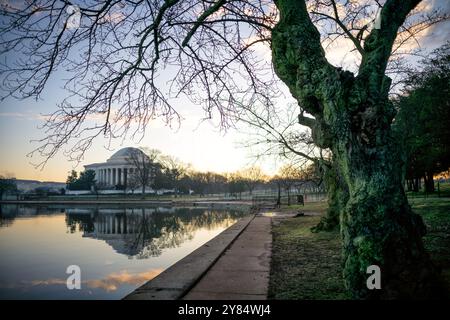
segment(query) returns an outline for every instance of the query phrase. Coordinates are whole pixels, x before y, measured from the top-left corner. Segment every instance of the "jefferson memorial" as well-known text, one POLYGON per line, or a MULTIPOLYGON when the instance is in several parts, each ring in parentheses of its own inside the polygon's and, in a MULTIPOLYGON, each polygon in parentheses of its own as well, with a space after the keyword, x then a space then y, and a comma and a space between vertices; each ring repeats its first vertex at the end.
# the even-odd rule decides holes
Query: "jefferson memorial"
POLYGON ((95 175, 98 186, 99 185, 114 187, 117 185, 121 185, 126 186, 128 177, 130 177, 133 173, 136 168, 130 161, 130 155, 137 152, 137 153, 144 154, 140 149, 129 147, 126 148, 123 148, 113 154, 106 162, 100 163, 89 164, 84 166, 85 170, 91 170, 95 171, 95 175))

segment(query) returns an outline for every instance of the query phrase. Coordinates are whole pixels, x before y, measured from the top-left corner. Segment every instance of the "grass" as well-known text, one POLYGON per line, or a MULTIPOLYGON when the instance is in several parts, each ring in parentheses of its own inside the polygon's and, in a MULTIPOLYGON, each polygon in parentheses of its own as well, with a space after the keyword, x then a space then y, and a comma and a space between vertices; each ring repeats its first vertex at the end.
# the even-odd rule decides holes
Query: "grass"
POLYGON ((342 282, 341 259, 341 244, 338 231, 331 232, 311 233, 310 228, 316 225, 325 211, 327 206, 325 202, 307 203, 304 208, 303 206, 292 206, 288 208, 282 208, 282 211, 300 210, 307 213, 320 213, 320 215, 294 218, 275 219, 273 229, 273 243, 272 260, 269 290, 269 299, 344 299, 349 298, 342 282))
POLYGON ((450 293, 450 198, 445 198, 430 197, 419 199, 410 199, 410 203, 414 211, 422 216, 427 228, 427 233, 424 239, 424 243, 431 256, 432 260, 441 270, 442 279, 450 293))
MULTIPOLYGON (((287 212, 300 210, 307 213, 318 213, 318 215, 293 218, 279 218, 274 220, 273 231, 273 245, 271 271, 269 287, 269 299, 350 299, 342 280, 341 247, 339 231, 312 233, 309 229, 318 223, 327 206, 325 202, 317 202, 299 206, 284 207, 280 210, 287 212)), ((410 203, 414 211, 422 216, 428 231, 424 239, 424 243, 430 254, 432 260, 441 270, 442 278, 450 293, 450 198, 440 198, 433 196, 410 199, 410 203)))

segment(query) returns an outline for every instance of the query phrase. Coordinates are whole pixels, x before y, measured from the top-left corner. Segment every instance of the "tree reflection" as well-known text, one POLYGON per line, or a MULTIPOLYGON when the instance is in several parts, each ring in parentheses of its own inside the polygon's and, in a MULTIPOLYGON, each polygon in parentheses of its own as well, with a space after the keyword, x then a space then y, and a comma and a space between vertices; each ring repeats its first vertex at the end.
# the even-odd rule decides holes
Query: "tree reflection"
POLYGON ((51 215, 60 213, 65 211, 63 209, 44 206, 36 206, 17 204, 0 204, 0 227, 10 227, 14 222, 16 218, 25 218, 43 215, 51 215))
POLYGON ((96 239, 104 241, 117 252, 126 255, 131 258, 142 259, 158 256, 166 249, 178 247, 183 243, 193 239, 198 229, 213 230, 227 227, 246 214, 244 212, 235 210, 220 210, 196 208, 165 208, 161 207, 147 208, 105 208, 99 207, 95 208, 83 207, 34 206, 12 205, 0 205, 0 227, 10 227, 16 218, 55 214, 65 214, 65 224, 69 233, 82 233, 83 237, 96 239))
POLYGON ((93 209, 89 212, 78 213, 71 213, 71 209, 67 210, 66 222, 70 232, 81 231, 83 236, 105 241, 117 252, 138 259, 160 256, 164 249, 179 247, 183 242, 193 239, 196 231, 200 229, 212 230, 222 227, 228 227, 245 214, 239 211, 220 211, 216 210, 179 208, 175 209, 153 208, 135 208, 131 209, 93 209))

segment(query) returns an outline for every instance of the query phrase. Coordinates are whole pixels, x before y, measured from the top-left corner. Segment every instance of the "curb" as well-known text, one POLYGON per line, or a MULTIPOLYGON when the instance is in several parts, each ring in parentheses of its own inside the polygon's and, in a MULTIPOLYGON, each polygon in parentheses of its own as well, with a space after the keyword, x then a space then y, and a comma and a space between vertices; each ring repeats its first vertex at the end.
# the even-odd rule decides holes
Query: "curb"
POLYGON ((202 277, 214 264, 255 217, 255 214, 248 217, 242 218, 214 238, 171 266, 156 277, 146 283, 123 298, 125 300, 174 300, 181 299, 202 277))

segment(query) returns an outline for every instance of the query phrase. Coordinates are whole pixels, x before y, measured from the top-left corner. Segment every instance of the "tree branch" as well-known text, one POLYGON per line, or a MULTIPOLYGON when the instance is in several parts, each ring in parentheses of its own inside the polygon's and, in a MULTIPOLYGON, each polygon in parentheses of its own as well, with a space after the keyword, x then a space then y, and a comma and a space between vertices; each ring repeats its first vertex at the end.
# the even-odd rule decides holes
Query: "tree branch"
POLYGON ((358 78, 367 81, 371 93, 376 95, 380 94, 384 86, 383 82, 385 79, 385 72, 387 65, 398 30, 405 20, 407 16, 421 0, 388 0, 384 5, 380 13, 380 29, 374 28, 364 42, 364 46, 365 54, 363 55, 361 64, 359 70, 358 78))
POLYGON ((315 119, 307 117, 306 117, 302 114, 304 113, 303 110, 302 111, 298 116, 298 123, 304 126, 306 126, 312 129, 313 128, 315 127, 317 123, 315 119))
POLYGON ((323 90, 327 83, 331 81, 339 82, 337 71, 325 58, 325 53, 321 45, 320 34, 310 19, 306 6, 305 1, 291 0, 279 0, 275 1, 280 13, 280 18, 278 23, 274 28, 272 32, 272 58, 275 71, 278 75, 288 87, 291 93, 305 110, 317 118, 321 118, 323 111, 323 105, 329 96, 334 94, 333 90, 323 90))
POLYGON ((226 0, 219 0, 201 14, 194 25, 190 30, 186 36, 182 43, 182 46, 185 47, 188 43, 193 35, 203 22, 211 15, 218 11, 226 2, 226 0))
POLYGON ((312 13, 323 16, 332 20, 342 29, 347 36, 353 43, 360 54, 362 55, 364 54, 364 50, 359 40, 358 41, 358 37, 354 37, 352 33, 350 31, 345 25, 342 21, 339 16, 337 7, 336 2, 333 0, 331 2, 333 7, 334 17, 331 16, 327 14, 319 12, 312 12, 312 13))

